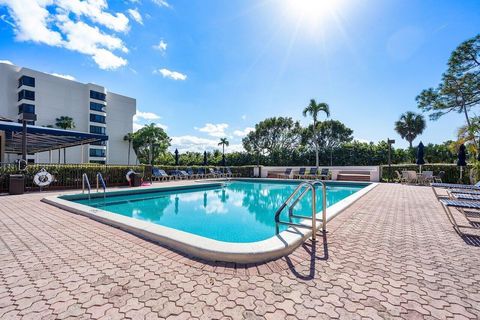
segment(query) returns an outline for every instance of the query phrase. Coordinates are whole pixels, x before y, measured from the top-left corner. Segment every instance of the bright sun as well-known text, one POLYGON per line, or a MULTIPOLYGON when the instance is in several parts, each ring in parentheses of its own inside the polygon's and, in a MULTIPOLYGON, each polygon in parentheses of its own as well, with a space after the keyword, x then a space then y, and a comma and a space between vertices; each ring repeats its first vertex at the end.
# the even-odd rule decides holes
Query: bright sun
POLYGON ((288 5, 287 9, 289 10, 290 14, 294 16, 294 18, 303 23, 313 26, 318 26, 324 22, 324 20, 337 15, 342 8, 345 0, 288 0, 288 5))

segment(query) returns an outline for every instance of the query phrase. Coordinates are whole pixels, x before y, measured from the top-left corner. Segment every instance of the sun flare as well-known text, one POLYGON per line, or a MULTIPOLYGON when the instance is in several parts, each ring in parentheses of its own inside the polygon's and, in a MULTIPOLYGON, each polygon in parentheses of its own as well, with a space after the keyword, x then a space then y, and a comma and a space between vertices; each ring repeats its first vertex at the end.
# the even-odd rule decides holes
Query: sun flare
POLYGON ((344 4, 344 0, 288 0, 288 4, 287 8, 289 12, 295 19, 299 20, 304 23, 314 26, 318 26, 325 20, 332 16, 337 15, 342 8, 344 4))

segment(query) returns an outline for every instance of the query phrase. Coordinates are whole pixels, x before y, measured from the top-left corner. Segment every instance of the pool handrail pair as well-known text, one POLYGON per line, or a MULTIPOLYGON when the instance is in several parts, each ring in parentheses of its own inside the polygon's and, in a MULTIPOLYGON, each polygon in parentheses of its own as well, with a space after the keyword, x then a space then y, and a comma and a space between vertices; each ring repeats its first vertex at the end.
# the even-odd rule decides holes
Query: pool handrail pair
POLYGON ((285 209, 290 201, 304 188, 300 195, 296 198, 289 208, 289 218, 294 217, 305 219, 312 219, 312 240, 315 241, 316 237, 316 213, 316 191, 315 186, 318 184, 322 185, 322 232, 326 234, 326 184, 322 181, 316 180, 314 181, 305 181, 299 184, 295 190, 291 194, 283 204, 277 210, 275 214, 275 220, 277 224, 277 231, 278 229, 278 224, 285 224, 285 225, 298 227, 305 228, 309 228, 303 224, 290 222, 280 221, 280 216, 281 212, 285 209), (312 216, 311 218, 303 216, 293 215, 293 209, 298 203, 307 193, 310 189, 312 193, 312 216))

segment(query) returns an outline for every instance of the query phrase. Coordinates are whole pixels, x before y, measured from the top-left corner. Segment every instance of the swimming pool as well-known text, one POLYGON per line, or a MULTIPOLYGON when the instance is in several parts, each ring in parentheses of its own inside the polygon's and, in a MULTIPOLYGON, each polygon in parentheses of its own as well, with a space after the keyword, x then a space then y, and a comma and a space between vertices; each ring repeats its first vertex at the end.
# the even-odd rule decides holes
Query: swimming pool
MULTIPOLYGON (((254 254, 253 247, 263 244, 263 251, 268 251, 268 242, 275 238, 281 242, 280 247, 287 247, 293 243, 298 245, 298 239, 305 239, 309 229, 301 230, 281 224, 277 225, 275 221, 275 212, 289 196, 298 185, 298 181, 277 181, 257 179, 244 179, 221 182, 214 182, 173 187, 136 189, 110 192, 105 197, 101 194, 90 199, 85 195, 67 195, 45 200, 77 213, 85 214, 102 221, 122 227, 135 233, 148 236, 153 233, 162 238, 167 238, 171 241, 158 241, 171 245, 172 240, 193 247, 204 246, 209 251, 218 251, 219 246, 245 249, 240 251, 254 254)), ((347 183, 329 182, 327 186, 327 211, 329 220, 339 210, 329 210, 344 201, 343 207, 351 202, 345 200, 365 191, 373 185, 364 183, 347 183)), ((301 216, 311 216, 311 196, 306 196, 295 206, 294 214, 301 216)), ((322 211, 322 193, 317 191, 317 213, 322 211)), ((288 210, 283 210, 281 220, 288 220, 288 210)), ((198 248, 190 249, 186 252, 195 254, 198 248)), ((306 222, 295 218, 294 222, 306 222)), ((228 252, 227 247, 223 251, 228 252)))

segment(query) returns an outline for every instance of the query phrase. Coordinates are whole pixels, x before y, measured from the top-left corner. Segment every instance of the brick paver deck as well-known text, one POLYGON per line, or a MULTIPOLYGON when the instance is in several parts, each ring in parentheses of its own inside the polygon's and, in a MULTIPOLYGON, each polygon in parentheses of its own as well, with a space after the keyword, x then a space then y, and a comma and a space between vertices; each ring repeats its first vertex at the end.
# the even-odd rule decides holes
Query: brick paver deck
POLYGON ((327 242, 307 243, 288 258, 273 263, 247 267, 221 264, 204 264, 119 230, 40 202, 42 195, 36 194, 0 198, 0 319, 60 319, 69 318, 136 319, 179 318, 287 319, 326 318, 357 319, 363 318, 384 319, 402 318, 411 319, 480 318, 480 243, 477 238, 462 239, 455 233, 429 188, 397 185, 380 185, 331 222, 327 242))

